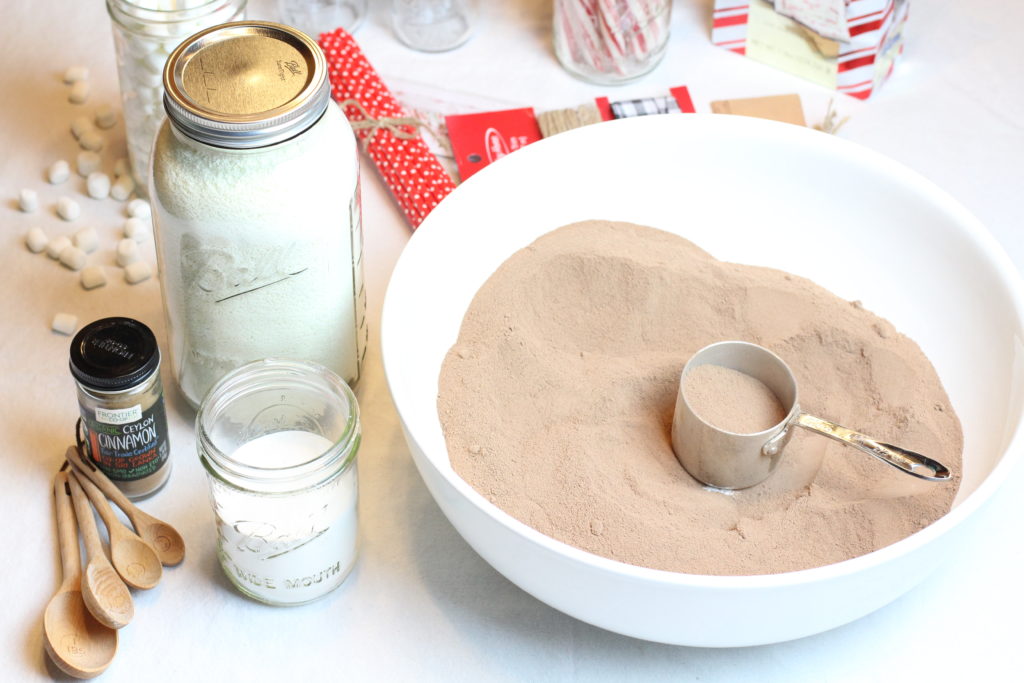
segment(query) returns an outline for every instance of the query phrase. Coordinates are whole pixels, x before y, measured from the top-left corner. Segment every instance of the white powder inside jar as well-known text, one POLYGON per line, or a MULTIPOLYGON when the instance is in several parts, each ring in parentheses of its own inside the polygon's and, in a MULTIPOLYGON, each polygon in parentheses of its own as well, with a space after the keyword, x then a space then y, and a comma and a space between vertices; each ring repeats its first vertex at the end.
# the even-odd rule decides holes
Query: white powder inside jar
POLYGON ((362 290, 361 235, 357 186, 358 164, 351 132, 337 108, 331 104, 322 118, 302 135, 284 143, 254 150, 212 150, 182 137, 166 121, 157 136, 153 163, 155 219, 163 291, 176 376, 188 400, 195 406, 223 374, 247 362, 269 357, 295 358, 325 365, 351 384, 357 380, 367 333, 364 322, 365 294, 362 290))
MULTIPOLYGON (((242 591, 259 600, 273 604, 300 604, 314 600, 340 585, 354 565, 357 547, 357 486, 355 463, 330 482, 298 493, 267 495, 248 493, 215 481, 212 488, 216 506, 220 561, 230 580, 242 591)), ((315 433, 289 430, 264 435, 244 444, 230 455, 232 460, 252 466, 264 468, 292 467, 310 461, 333 447, 333 442, 315 433)))

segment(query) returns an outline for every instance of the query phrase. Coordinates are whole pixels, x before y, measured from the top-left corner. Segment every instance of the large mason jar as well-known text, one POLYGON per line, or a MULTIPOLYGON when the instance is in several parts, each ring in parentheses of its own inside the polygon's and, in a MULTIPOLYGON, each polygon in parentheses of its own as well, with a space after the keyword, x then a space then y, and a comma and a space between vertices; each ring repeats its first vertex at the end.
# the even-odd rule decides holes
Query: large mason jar
POLYGON ((162 104, 162 72, 167 57, 183 38, 207 27, 239 19, 243 16, 247 0, 107 0, 107 7, 112 23, 129 158, 136 186, 140 192, 146 192, 149 174, 149 158, 154 136, 164 115, 162 104))
POLYGON ((271 357, 288 357, 324 365, 351 385, 358 380, 367 337, 363 283, 358 156, 354 133, 331 98, 324 55, 312 39, 297 30, 267 22, 237 22, 207 29, 188 38, 169 56, 165 73, 167 119, 155 138, 151 189, 159 266, 174 374, 188 402, 195 406, 222 375, 250 361, 271 357))

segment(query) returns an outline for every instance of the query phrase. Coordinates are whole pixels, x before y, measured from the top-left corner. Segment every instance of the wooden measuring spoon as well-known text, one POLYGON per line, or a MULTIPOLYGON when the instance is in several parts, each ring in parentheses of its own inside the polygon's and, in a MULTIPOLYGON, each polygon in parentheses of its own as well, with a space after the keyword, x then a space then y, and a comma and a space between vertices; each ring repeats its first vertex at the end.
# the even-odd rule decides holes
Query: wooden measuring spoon
POLYGON ((112 565, 124 581, 133 588, 142 589, 150 589, 157 585, 162 575, 161 561, 152 547, 118 520, 107 500, 99 489, 86 477, 73 473, 71 476, 77 480, 107 527, 112 565))
POLYGON ((104 552, 91 507, 77 480, 69 476, 68 481, 80 532, 85 542, 86 552, 88 560, 81 585, 83 600, 90 613, 101 623, 115 629, 123 627, 130 622, 134 614, 134 607, 127 587, 111 565, 104 552))
POLYGON ((120 507, 132 523, 139 536, 150 544, 156 552, 162 564, 166 566, 173 566, 183 562, 185 551, 184 541, 178 532, 170 525, 146 513, 132 504, 120 490, 73 445, 66 452, 66 459, 75 467, 76 471, 91 480, 108 499, 120 507))
POLYGON ((58 540, 61 555, 63 579, 61 585, 46 607, 43 625, 45 650, 56 666, 65 673, 76 678, 91 678, 103 672, 115 656, 118 645, 118 632, 98 622, 85 608, 81 591, 81 564, 80 551, 67 473, 59 472, 54 479, 58 540))

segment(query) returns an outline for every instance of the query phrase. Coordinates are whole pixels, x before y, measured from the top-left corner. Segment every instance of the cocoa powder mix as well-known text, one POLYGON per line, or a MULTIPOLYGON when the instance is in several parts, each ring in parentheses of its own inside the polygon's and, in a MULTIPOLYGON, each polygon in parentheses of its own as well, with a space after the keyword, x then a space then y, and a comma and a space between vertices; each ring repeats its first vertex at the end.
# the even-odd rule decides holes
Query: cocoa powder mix
POLYGON ((444 360, 439 383, 438 409, 453 469, 492 503, 536 530, 578 548, 633 565, 693 574, 752 575, 807 569, 852 558, 896 542, 935 521, 949 510, 958 486, 963 441, 960 425, 934 369, 916 344, 883 319, 805 279, 778 270, 720 262, 684 238, 643 226, 588 220, 555 230, 509 258, 481 288, 468 309, 457 341, 444 360), (746 340, 768 347, 790 365, 800 386, 803 409, 932 457, 951 467, 955 478, 942 484, 916 479, 838 443, 797 430, 777 471, 762 484, 729 494, 703 487, 683 470, 671 449, 671 423, 681 369, 696 350, 720 340, 746 340))

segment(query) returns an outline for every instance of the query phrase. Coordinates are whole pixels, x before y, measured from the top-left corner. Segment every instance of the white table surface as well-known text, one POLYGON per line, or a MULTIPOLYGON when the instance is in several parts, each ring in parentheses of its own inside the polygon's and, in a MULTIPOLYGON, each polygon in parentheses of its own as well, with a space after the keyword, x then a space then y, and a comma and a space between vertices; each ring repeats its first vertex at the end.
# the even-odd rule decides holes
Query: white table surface
MULTIPOLYGON (((364 378, 359 388, 365 440, 360 456, 362 549, 358 567, 341 589, 316 604, 294 609, 267 608, 237 595, 219 572, 205 478, 192 447, 191 412, 181 401, 167 375, 174 471, 168 487, 142 506, 179 527, 188 543, 187 559, 150 592, 136 594, 136 620, 122 632, 119 653, 105 680, 276 680, 292 674, 311 680, 763 680, 991 680, 1021 675, 1021 615, 1024 611, 1024 473, 1020 468, 984 509, 961 553, 906 596, 856 623, 794 642, 746 649, 712 650, 667 646, 630 639, 583 624, 542 604, 504 579, 466 545, 436 507, 412 464, 383 378, 377 333, 385 284, 410 233, 379 180, 364 166, 363 200, 371 337, 364 378)), ((5 520, 0 568, 0 679, 18 681, 63 677, 44 656, 41 633, 43 607, 60 581, 49 483, 71 438, 77 407, 67 364, 68 338, 49 332, 49 321, 58 310, 75 313, 82 323, 115 313, 139 318, 164 335, 157 281, 131 287, 118 281, 90 293, 79 288, 77 275, 23 248, 26 229, 40 224, 51 236, 93 224, 109 246, 124 218, 116 201, 91 201, 78 177, 58 189, 43 182, 43 171, 53 160, 77 153, 67 125, 83 108, 68 104, 60 75, 72 63, 90 66, 93 95, 87 108, 119 101, 109 23, 102 1, 5 0, 0 8, 0 217, 2 290, 7 301, 0 322, 0 464, 0 510, 5 520), (83 204, 83 217, 70 226, 54 217, 52 203, 67 192, 83 204), (44 209, 30 216, 16 211, 15 197, 22 186, 38 190, 44 209)), ((1020 195, 1024 146, 1024 90, 1018 50, 1024 5, 993 0, 913 2, 905 58, 881 92, 868 104, 839 96, 839 111, 852 117, 840 135, 890 155, 944 187, 983 220, 1020 269, 1024 262, 1020 195)), ((550 0, 486 1, 476 35, 464 48, 429 56, 402 47, 389 32, 384 2, 371 2, 371 16, 355 35, 382 74, 543 110, 575 106, 603 93, 615 99, 656 94, 673 85, 688 84, 699 112, 713 99, 799 92, 810 123, 821 121, 831 93, 709 45, 710 0, 676 0, 668 56, 654 74, 618 90, 591 86, 570 78, 557 64, 550 48, 550 0)), ((277 18, 272 1, 250 2, 249 18, 277 18)), ((107 144, 123 145, 121 125, 107 144)), ((110 248, 96 258, 112 264, 110 248)))

